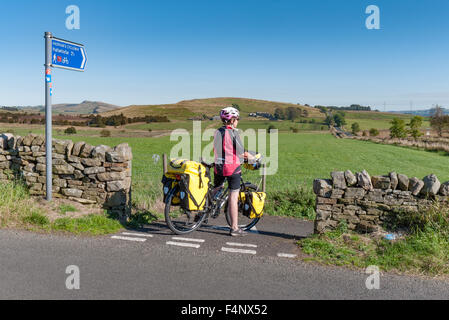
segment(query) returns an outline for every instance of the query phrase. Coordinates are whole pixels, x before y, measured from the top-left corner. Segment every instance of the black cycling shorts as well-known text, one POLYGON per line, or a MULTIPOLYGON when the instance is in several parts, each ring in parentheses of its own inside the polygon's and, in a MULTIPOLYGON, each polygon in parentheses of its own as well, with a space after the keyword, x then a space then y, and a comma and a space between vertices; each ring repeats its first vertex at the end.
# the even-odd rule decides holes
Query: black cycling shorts
POLYGON ((214 187, 216 188, 222 186, 227 179, 228 183, 230 192, 231 191, 233 191, 240 190, 241 180, 241 174, 239 173, 240 174, 235 174, 231 176, 227 176, 227 177, 215 174, 214 179, 214 187))

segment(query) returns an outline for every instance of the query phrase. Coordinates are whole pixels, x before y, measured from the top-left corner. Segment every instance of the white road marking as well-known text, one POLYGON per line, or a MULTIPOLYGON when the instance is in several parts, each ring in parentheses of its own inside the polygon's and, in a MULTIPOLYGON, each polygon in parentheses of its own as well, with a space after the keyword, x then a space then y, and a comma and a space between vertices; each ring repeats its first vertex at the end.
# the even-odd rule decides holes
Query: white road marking
POLYGON ((206 241, 202 239, 185 238, 179 237, 174 237, 171 239, 181 241, 187 241, 196 242, 203 243, 206 241))
POLYGON ((230 246, 234 246, 247 247, 257 248, 259 246, 252 244, 247 244, 239 243, 227 242, 226 244, 230 246))
POLYGON ((200 248, 200 245, 198 244, 187 243, 175 242, 169 241, 165 243, 168 245, 179 246, 183 247, 187 247, 196 248, 196 249, 200 248))
POLYGON ((222 247, 221 251, 228 252, 236 253, 251 254, 256 255, 257 253, 256 251, 252 250, 248 250, 240 249, 230 248, 222 247))
POLYGON ((278 257, 291 258, 295 258, 298 256, 295 254, 279 253, 277 255, 278 257))
POLYGON ((148 239, 138 238, 127 237, 119 236, 113 236, 110 238, 115 239, 129 241, 144 242, 148 239))
POLYGON ((133 236, 145 237, 149 237, 151 238, 154 236, 150 234, 133 233, 131 233, 123 232, 122 235, 133 236))

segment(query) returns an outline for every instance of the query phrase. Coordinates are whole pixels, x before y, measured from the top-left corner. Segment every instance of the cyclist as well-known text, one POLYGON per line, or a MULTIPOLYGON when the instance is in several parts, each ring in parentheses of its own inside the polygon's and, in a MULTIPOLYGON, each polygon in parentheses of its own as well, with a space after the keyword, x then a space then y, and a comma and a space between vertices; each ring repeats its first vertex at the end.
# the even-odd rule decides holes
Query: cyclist
POLYGON ((252 160, 254 157, 245 150, 239 134, 236 129, 240 118, 240 113, 235 107, 227 107, 220 111, 220 117, 224 125, 215 132, 214 141, 215 166, 214 185, 214 195, 224 186, 225 179, 228 182, 230 194, 229 192, 228 208, 232 222, 230 236, 244 236, 248 234, 238 226, 238 202, 240 189, 241 175, 241 164, 245 158, 252 160))

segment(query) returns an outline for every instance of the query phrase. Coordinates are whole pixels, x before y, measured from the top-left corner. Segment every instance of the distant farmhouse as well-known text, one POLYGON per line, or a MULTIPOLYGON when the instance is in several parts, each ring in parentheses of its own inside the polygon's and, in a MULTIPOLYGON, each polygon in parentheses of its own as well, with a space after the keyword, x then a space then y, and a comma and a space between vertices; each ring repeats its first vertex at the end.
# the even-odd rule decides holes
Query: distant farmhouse
POLYGON ((258 117, 270 119, 268 120, 277 120, 272 114, 265 112, 257 112, 255 113, 251 113, 250 112, 249 117, 253 117, 258 118, 258 117))

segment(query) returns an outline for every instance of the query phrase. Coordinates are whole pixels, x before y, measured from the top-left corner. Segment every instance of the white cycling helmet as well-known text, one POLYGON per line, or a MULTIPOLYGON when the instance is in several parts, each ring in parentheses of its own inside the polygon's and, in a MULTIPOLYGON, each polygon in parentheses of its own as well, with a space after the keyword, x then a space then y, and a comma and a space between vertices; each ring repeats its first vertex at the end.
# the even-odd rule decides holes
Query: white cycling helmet
POLYGON ((240 117, 240 113, 239 112, 236 108, 232 107, 227 107, 223 109, 222 109, 220 113, 220 116, 223 121, 228 121, 234 118, 238 118, 240 117))

